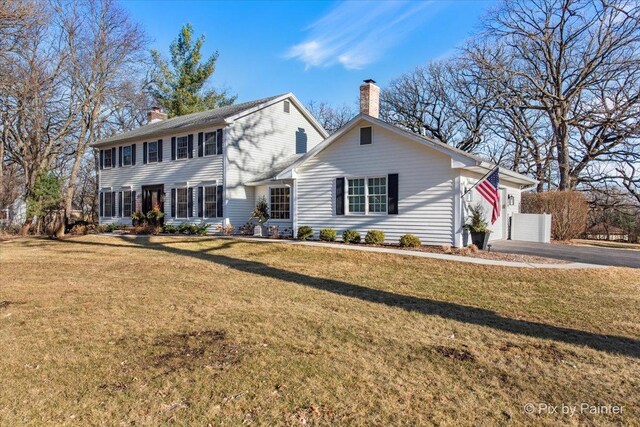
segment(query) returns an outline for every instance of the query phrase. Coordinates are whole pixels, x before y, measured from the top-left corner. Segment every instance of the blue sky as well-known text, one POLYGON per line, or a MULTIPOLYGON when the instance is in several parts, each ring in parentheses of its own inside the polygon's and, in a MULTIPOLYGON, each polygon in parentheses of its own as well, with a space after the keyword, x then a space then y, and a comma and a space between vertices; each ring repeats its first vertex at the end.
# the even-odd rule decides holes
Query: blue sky
POLYGON ((496 0, 402 2, 366 1, 341 2, 301 1, 272 2, 252 1, 241 2, 172 1, 123 1, 122 4, 143 27, 151 39, 151 47, 168 55, 168 47, 184 23, 191 22, 197 34, 206 34, 206 42, 202 53, 206 55, 217 49, 220 55, 211 84, 215 87, 227 87, 243 101, 291 91, 303 102, 326 101, 334 105, 355 104, 358 96, 358 87, 363 79, 373 78, 382 86, 398 75, 418 65, 451 55, 457 46, 474 33, 483 15, 496 0))

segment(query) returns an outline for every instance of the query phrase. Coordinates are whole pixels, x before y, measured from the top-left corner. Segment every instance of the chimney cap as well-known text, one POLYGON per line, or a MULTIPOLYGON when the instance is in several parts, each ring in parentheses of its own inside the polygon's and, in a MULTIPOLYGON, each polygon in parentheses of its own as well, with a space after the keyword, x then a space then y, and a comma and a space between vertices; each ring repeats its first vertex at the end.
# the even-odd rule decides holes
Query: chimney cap
POLYGON ((371 79, 368 79, 364 80, 364 83, 371 84, 375 84, 376 82, 375 80, 371 79))

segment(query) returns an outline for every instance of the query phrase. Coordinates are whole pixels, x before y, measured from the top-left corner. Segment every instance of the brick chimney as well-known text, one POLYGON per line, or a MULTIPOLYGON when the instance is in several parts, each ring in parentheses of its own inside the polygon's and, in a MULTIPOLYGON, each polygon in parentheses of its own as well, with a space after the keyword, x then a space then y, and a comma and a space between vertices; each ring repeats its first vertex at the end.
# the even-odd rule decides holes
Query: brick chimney
POLYGON ((371 79, 366 79, 360 87, 360 112, 368 115, 375 118, 379 118, 379 108, 380 88, 375 85, 375 81, 371 79))
POLYGON ((169 117, 166 113, 162 112, 161 108, 157 106, 154 106, 148 113, 148 124, 149 124, 165 120, 169 117))

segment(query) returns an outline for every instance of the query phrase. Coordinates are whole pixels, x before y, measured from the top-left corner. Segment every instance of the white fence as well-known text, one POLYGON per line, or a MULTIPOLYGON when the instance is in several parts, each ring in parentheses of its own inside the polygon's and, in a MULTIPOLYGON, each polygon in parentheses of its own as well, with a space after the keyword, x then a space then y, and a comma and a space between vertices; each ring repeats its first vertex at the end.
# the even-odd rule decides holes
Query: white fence
POLYGON ((519 241, 530 241, 535 242, 550 243, 551 229, 551 214, 527 214, 513 213, 511 219, 511 239, 519 241))

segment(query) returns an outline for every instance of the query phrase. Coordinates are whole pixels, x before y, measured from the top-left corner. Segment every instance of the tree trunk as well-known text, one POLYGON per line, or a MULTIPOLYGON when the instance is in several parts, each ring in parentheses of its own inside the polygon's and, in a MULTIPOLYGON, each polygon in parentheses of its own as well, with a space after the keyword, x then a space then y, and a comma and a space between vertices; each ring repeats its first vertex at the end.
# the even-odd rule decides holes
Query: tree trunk
POLYGON ((81 164, 82 160, 82 155, 84 154, 84 150, 77 150, 77 151, 71 173, 69 177, 68 184, 66 191, 64 207, 64 211, 63 226, 62 234, 64 235, 64 227, 68 225, 73 205, 72 205, 75 189, 75 185, 81 164))

